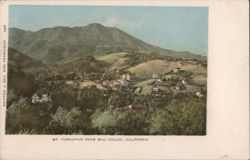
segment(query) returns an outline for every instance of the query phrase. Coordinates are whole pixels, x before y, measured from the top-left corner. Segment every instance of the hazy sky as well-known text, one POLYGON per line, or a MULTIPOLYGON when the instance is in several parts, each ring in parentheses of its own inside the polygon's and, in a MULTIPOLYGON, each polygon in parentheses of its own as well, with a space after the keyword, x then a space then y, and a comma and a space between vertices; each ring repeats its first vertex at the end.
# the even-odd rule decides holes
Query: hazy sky
POLYGON ((134 6, 132 7, 128 6, 124 7, 112 6, 50 6, 18 5, 12 5, 9 9, 9 27, 17 27, 22 29, 35 31, 44 28, 58 26, 84 26, 90 23, 101 23, 107 26, 117 27, 130 34, 147 42, 164 48, 177 50, 179 51, 184 50, 204 55, 207 55, 208 45, 208 7, 148 7, 134 6))

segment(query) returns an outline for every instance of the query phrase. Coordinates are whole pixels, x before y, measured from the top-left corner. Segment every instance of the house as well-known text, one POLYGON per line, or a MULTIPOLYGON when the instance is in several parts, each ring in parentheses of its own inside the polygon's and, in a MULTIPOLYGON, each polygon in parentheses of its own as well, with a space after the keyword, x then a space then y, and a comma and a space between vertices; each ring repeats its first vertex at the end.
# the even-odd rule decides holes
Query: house
POLYGON ((50 102, 51 101, 51 97, 49 96, 47 95, 49 94, 42 94, 41 102, 42 101, 44 103, 50 102))
POLYGON ((163 81, 159 78, 155 81, 158 83, 162 83, 163 81))
POLYGON ((118 90, 118 87, 116 86, 112 86, 112 90, 118 91, 116 90, 118 90))
POLYGON ((133 106, 131 105, 126 106, 124 107, 124 111, 128 111, 133 109, 133 106))
POLYGON ((143 104, 131 105, 131 104, 127 106, 124 107, 124 111, 138 110, 141 110, 149 106, 147 105, 149 104, 145 103, 143 104))
POLYGON ((158 74, 154 73, 152 75, 153 80, 154 79, 155 79, 159 78, 158 74))
POLYGON ((183 83, 181 84, 188 85, 188 79, 183 79, 181 82, 183 83))
POLYGON ((115 81, 111 81, 110 86, 113 87, 121 85, 120 84, 119 80, 113 80, 115 81))
POLYGON ((41 99, 36 93, 31 97, 32 103, 44 103, 51 102, 51 98, 52 97, 48 96, 48 94, 42 94, 42 95, 41 99))
POLYGON ((126 80, 126 74, 122 74, 121 78, 122 80, 126 80))
MULTIPOLYGON (((121 85, 121 81, 119 80, 114 80, 113 82, 114 86, 120 86, 121 85)), ((125 80, 124 79, 124 81, 125 81, 125 80)))
POLYGON ((125 71, 127 72, 121 75, 121 79, 124 80, 131 81, 132 75, 133 74, 129 71, 125 71))
MULTIPOLYGON (((172 79, 175 79, 177 77, 174 77, 174 75, 166 75, 162 78, 164 82, 165 81, 168 81, 172 79)), ((176 76, 177 75, 175 75, 175 76, 176 76)))
POLYGON ((36 103, 39 102, 39 98, 40 99, 38 95, 36 93, 30 98, 32 99, 32 103, 36 103))
POLYGON ((129 105, 128 108, 130 110, 132 110, 132 105, 129 105))
POLYGON ((181 89, 179 85, 176 85, 175 88, 176 90, 180 90, 181 89))
POLYGON ((136 93, 136 94, 141 92, 143 87, 139 87, 135 89, 134 93, 136 93))
POLYGON ((126 80, 129 81, 131 80, 131 73, 130 72, 126 74, 126 80))
POLYGON ((204 95, 203 96, 202 92, 198 91, 196 91, 196 96, 200 98, 202 98, 204 95))
POLYGON ((118 80, 120 84, 120 86, 125 87, 129 86, 129 81, 127 80, 118 80))
POLYGON ((179 66, 177 69, 176 67, 173 71, 174 73, 178 73, 180 70, 179 66))
POLYGON ((158 87, 153 87, 153 92, 154 94, 158 94, 160 90, 159 89, 158 87))
POLYGON ((181 90, 182 88, 181 89, 182 83, 178 82, 175 87, 176 90, 181 90))
POLYGON ((108 80, 106 80, 102 82, 102 85, 105 86, 110 86, 111 82, 108 80))
POLYGON ((112 90, 118 90, 118 89, 121 85, 121 84, 119 80, 112 80, 114 81, 110 81, 108 84, 108 86, 112 88, 112 90))

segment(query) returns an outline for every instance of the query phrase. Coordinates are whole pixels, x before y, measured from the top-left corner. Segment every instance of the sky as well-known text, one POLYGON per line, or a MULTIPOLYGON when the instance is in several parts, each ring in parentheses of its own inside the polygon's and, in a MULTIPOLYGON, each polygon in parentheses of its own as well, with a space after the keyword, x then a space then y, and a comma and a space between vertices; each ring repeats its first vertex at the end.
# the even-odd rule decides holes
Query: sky
POLYGON ((59 26, 67 26, 71 27, 87 25, 91 23, 100 23, 106 26, 116 27, 130 34, 135 37, 139 38, 146 42, 166 49, 170 49, 180 51, 189 51, 198 54, 207 55, 208 49, 208 7, 173 7, 143 6, 68 6, 61 6, 59 5, 55 6, 43 5, 45 6, 37 5, 11 5, 9 9, 9 26, 20 28, 26 30, 35 31, 44 28, 59 26))

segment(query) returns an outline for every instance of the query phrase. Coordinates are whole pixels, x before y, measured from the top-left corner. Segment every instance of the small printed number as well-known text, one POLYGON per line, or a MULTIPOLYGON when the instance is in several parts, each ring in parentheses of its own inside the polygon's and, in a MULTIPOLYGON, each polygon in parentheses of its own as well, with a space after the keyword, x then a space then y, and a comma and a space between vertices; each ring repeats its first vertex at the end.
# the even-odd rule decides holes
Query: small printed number
POLYGON ((6 32, 7 30, 7 26, 5 25, 3 25, 3 31, 6 32))

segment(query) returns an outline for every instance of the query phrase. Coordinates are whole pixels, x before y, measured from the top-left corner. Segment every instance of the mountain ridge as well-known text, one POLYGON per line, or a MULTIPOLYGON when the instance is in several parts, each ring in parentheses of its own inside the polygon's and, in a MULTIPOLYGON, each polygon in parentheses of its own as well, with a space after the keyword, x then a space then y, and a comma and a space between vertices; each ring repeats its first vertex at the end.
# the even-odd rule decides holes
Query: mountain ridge
POLYGON ((34 58, 42 61, 45 63, 57 62, 68 58, 80 56, 85 55, 103 55, 111 53, 124 51, 141 52, 148 54, 153 53, 162 54, 168 56, 176 57, 180 58, 184 56, 190 58, 202 59, 206 59, 206 57, 199 55, 194 54, 186 51, 177 51, 166 49, 161 48, 150 44, 123 31, 118 28, 114 27, 108 27, 98 23, 93 23, 88 25, 80 27, 72 27, 60 26, 48 28, 44 28, 36 31, 27 31, 22 29, 16 28, 10 28, 9 33, 9 41, 10 47, 14 48, 34 58))

